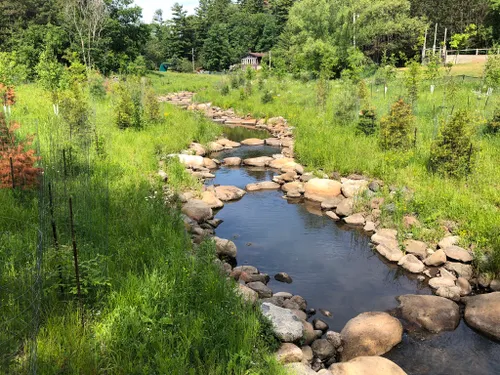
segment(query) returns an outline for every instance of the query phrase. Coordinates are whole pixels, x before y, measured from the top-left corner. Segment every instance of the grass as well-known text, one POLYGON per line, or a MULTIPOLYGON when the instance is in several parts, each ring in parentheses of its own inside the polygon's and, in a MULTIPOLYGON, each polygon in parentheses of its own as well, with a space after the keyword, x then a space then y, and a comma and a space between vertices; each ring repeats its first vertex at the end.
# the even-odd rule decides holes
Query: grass
MULTIPOLYGON (((472 246, 477 252, 477 266, 482 270, 496 273, 500 272, 500 137, 485 136, 482 131, 485 121, 492 116, 493 109, 499 102, 498 92, 488 99, 477 91, 480 80, 460 78, 454 82, 458 90, 453 98, 446 99, 444 79, 437 82, 435 92, 431 95, 429 82, 422 81, 415 110, 417 121, 416 147, 407 152, 382 151, 379 147, 377 135, 367 137, 356 133, 358 102, 347 114, 349 118, 345 126, 339 117, 339 109, 345 112, 347 91, 356 89, 350 84, 331 80, 326 95, 326 105, 318 105, 318 82, 300 82, 289 79, 267 78, 261 92, 254 81, 252 94, 244 100, 240 99, 239 90, 233 88, 228 95, 223 95, 218 91, 219 83, 202 90, 195 96, 198 102, 208 101, 225 108, 233 108, 242 114, 251 113, 258 117, 284 116, 295 128, 295 147, 296 157, 311 170, 322 170, 328 173, 336 171, 343 174, 358 173, 381 179, 387 184, 382 193, 390 201, 394 201, 396 208, 394 215, 386 216, 386 224, 396 226, 402 232, 435 244, 445 233, 442 227, 451 221, 464 246, 472 246), (446 178, 429 172, 427 166, 431 144, 438 134, 440 124, 448 119, 452 112, 462 108, 471 112, 475 121, 472 125, 475 131, 474 142, 478 151, 473 171, 466 179, 459 180, 446 178), (400 219, 406 214, 415 215, 429 230, 403 229, 400 219), (389 185, 405 187, 413 194, 389 195, 389 185), (266 90, 272 90, 274 98, 273 102, 264 104, 261 97, 266 90)), ((368 78, 369 100, 376 108, 378 119, 389 112, 390 107, 397 99, 406 95, 403 82, 399 79, 389 84, 388 95, 384 97, 384 88, 368 78)), ((205 81, 203 76, 170 74, 171 82, 187 82, 183 88, 194 87, 194 80, 205 81)), ((223 81, 229 82, 229 77, 221 77, 223 81)))
MULTIPOLYGON (((16 290, 1 290, 2 301, 13 300, 10 305, 2 304, 0 308, 2 337, 11 345, 11 351, 1 354, 0 373, 28 373, 30 358, 27 344, 34 327, 28 324, 16 325, 16 322, 29 322, 34 316, 29 306, 34 300, 31 294, 24 294, 30 287, 30 279, 17 271, 30 272, 33 260, 27 265, 25 253, 30 254, 36 243, 36 228, 40 227, 45 237, 43 263, 44 290, 40 313, 40 330, 36 340, 38 374, 279 374, 283 371, 271 355, 276 343, 269 333, 269 327, 256 308, 243 302, 234 292, 234 282, 228 281, 213 261, 215 252, 213 244, 207 241, 195 249, 186 233, 175 196, 165 205, 161 183, 156 175, 160 160, 165 161, 171 189, 198 188, 200 184, 191 178, 178 163, 169 160, 166 156, 187 147, 193 139, 205 144, 221 132, 213 123, 166 104, 162 105, 162 120, 138 130, 119 130, 114 124, 115 93, 111 92, 104 100, 90 100, 92 131, 69 139, 67 126, 53 114, 49 96, 35 84, 17 87, 18 102, 13 109, 12 118, 20 122, 22 135, 36 133, 44 167, 44 184, 41 192, 0 190, 1 228, 9 228, 14 236, 0 245, 2 259, 12 256, 11 263, 1 263, 0 283, 17 280, 16 290), (82 288, 83 312, 79 306, 73 266, 69 208, 69 197, 72 198, 82 288), (51 186, 58 243, 55 247, 51 224, 48 182, 51 186), (101 147, 97 150, 95 138, 97 133, 101 147)), ((183 86, 164 77, 152 76, 159 90, 177 91, 183 86)), ((198 82, 187 88, 201 90, 207 84, 198 82)))

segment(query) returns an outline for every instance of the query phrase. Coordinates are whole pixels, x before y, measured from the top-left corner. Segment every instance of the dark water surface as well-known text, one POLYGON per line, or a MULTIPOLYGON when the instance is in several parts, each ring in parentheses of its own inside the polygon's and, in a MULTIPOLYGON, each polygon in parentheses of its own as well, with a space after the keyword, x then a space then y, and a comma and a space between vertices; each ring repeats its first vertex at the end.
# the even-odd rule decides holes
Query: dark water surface
MULTIPOLYGON (((225 220, 216 231, 218 236, 234 240, 238 248, 238 265, 250 264, 272 277, 269 286, 274 292, 285 291, 303 296, 308 302, 309 307, 326 309, 332 312, 333 318, 324 317, 319 313, 315 316, 327 322, 332 330, 340 331, 348 320, 363 312, 392 310, 398 306, 395 296, 406 294, 432 294, 427 286, 417 281, 416 276, 403 272, 400 268, 381 259, 369 246, 369 237, 361 231, 334 222, 322 214, 318 205, 301 202, 292 203, 282 198, 281 190, 248 193, 239 201, 227 204, 215 217, 225 220), (292 284, 279 283, 272 276, 281 271, 286 272, 294 279, 292 284)), ((402 343, 386 355, 411 375, 430 374, 434 375, 485 374, 500 374, 500 345, 476 333, 463 322, 454 332, 446 332, 439 335, 424 335, 420 333, 405 333, 402 343)), ((209 184, 233 185, 243 188, 249 183, 271 180, 276 171, 259 168, 221 168, 209 184)), ((249 157, 279 153, 279 148, 263 147, 244 147, 215 155, 219 159, 229 156, 249 157)))

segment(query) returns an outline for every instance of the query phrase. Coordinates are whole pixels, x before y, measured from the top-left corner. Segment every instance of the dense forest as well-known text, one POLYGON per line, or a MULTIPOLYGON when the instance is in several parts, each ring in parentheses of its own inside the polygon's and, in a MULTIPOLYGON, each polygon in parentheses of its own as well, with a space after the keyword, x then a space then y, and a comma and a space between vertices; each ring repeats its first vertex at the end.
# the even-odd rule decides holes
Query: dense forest
POLYGON ((0 5, 0 52, 15 52, 11 62, 27 68, 22 78, 33 78, 41 54, 49 49, 61 62, 68 64, 75 56, 88 66, 93 66, 103 73, 124 73, 137 67, 158 68, 164 61, 177 71, 193 71, 193 66, 211 71, 222 71, 236 63, 249 50, 256 52, 273 51, 273 66, 291 72, 305 71, 333 76, 345 69, 354 68, 365 58, 378 62, 385 56, 394 55, 400 62, 419 53, 427 29, 432 44, 435 24, 438 24, 436 36, 439 44, 443 43, 446 29, 448 47, 462 48, 485 48, 494 46, 500 39, 500 2, 496 0, 483 0, 439 1, 395 0, 356 1, 348 0, 241 0, 235 3, 228 0, 201 0, 194 15, 188 15, 181 4, 177 3, 172 7, 172 19, 164 20, 161 9, 156 12, 152 20, 142 21, 142 10, 131 0, 62 1, 58 0, 4 0, 0 5))

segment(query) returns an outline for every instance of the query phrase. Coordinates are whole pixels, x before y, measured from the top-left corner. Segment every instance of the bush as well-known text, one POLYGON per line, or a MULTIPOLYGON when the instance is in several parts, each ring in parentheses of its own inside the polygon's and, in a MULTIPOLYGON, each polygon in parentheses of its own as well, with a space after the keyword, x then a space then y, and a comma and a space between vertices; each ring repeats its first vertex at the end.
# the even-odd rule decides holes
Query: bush
POLYGON ((237 89, 245 84, 245 80, 241 72, 240 72, 231 76, 231 86, 233 89, 237 89))
POLYGON ((486 125, 485 132, 487 134, 491 134, 495 135, 500 133, 500 107, 496 109, 495 110, 492 119, 488 121, 486 125))
POLYGON ((470 116, 468 112, 464 110, 460 110, 454 115, 450 121, 443 123, 438 138, 432 143, 429 164, 430 169, 434 172, 440 173, 444 175, 457 178, 465 176, 470 173, 474 148, 472 144, 471 131, 469 126, 470 116))
POLYGON ((406 65, 407 69, 405 72, 405 79, 404 81, 407 92, 408 98, 411 104, 414 105, 418 98, 419 90, 421 75, 421 66, 419 62, 415 61, 411 61, 406 65))
POLYGON ((261 102, 264 104, 270 103, 274 101, 274 97, 273 96, 272 91, 269 90, 265 90, 261 98, 261 102))
POLYGON ((364 80, 360 80, 358 84, 358 98, 360 102, 362 107, 366 106, 369 94, 367 85, 365 81, 364 80))
POLYGON ((106 96, 106 91, 105 84, 104 86, 105 81, 103 77, 100 73, 96 71, 92 71, 89 75, 89 92, 91 96, 95 99, 101 100, 105 98, 106 96))
POLYGON ((356 115, 357 97, 356 86, 349 81, 347 81, 341 84, 343 85, 337 90, 335 90, 335 95, 333 100, 334 120, 337 123, 344 126, 349 124, 354 120, 356 115))
POLYGON ((60 107, 60 113, 63 120, 69 128, 70 136, 75 133, 82 134, 89 130, 89 119, 90 109, 88 103, 88 101, 83 94, 82 89, 78 83, 72 86, 71 90, 66 90, 62 95, 60 107))
POLYGON ((148 121, 152 123, 156 123, 160 122, 162 118, 160 108, 160 104, 156 95, 155 91, 149 86, 146 90, 144 97, 144 103, 145 113, 148 121))
POLYGON ((391 106, 391 110, 390 113, 382 118, 380 124, 380 145, 383 150, 391 149, 408 150, 411 145, 411 134, 415 124, 415 117, 412 113, 411 106, 401 99, 391 106))
POLYGON ((118 102, 115 110, 116 114, 115 124, 121 129, 132 128, 140 129, 143 124, 143 119, 142 121, 143 113, 140 84, 134 83, 126 83, 122 82, 118 86, 117 92, 118 102))
POLYGON ((357 126, 357 132, 367 135, 367 136, 372 135, 376 132, 377 122, 375 108, 371 107, 360 110, 360 115, 357 126))

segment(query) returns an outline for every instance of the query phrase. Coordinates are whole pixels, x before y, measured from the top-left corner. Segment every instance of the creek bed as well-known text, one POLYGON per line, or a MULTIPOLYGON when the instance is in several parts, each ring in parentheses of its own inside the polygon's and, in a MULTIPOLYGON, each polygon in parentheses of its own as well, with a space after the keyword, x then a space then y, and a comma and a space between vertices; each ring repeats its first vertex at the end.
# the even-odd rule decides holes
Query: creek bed
MULTIPOLYGON (((329 319, 318 312, 315 316, 327 322, 331 330, 340 331, 348 320, 363 312, 374 311, 394 311, 398 304, 395 297, 404 294, 431 294, 431 290, 414 275, 404 272, 401 268, 389 263, 375 253, 370 247, 369 237, 361 231, 335 222, 322 214, 319 205, 301 201, 288 201, 282 198, 282 191, 260 191, 248 193, 239 201, 227 204, 215 216, 225 221, 216 230, 217 236, 233 240, 238 248, 237 261, 239 265, 252 265, 272 277, 268 285, 274 292, 284 291, 303 296, 308 302, 309 307, 328 310, 334 315, 329 319), (286 272, 294 279, 292 284, 279 283, 272 278, 279 272, 286 272)), ((450 375, 472 374, 479 375, 500 374, 500 344, 490 340, 472 330, 462 321, 455 331, 432 335, 407 327, 402 342, 385 356, 395 362, 411 375, 450 375)), ((207 184, 233 185, 244 189, 247 184, 270 180, 277 172, 264 168, 227 168, 223 167, 216 172, 216 179, 208 180, 207 184)), ((280 153, 279 149, 267 146, 241 147, 236 149, 211 155, 219 159, 230 156, 245 158, 280 153)), ((231 130, 225 129, 226 136, 231 139, 231 130)))

